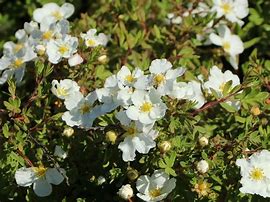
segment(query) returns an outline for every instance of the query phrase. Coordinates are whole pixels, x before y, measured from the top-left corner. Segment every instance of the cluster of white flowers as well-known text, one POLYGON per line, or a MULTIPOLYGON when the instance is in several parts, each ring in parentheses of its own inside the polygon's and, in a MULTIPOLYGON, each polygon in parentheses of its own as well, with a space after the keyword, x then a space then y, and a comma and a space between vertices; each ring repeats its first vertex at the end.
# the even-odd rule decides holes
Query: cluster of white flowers
POLYGON ((248 158, 246 159, 238 159, 235 164, 241 168, 241 173, 242 177, 240 183, 241 181, 242 186, 239 190, 243 193, 254 194, 260 195, 264 197, 270 197, 270 186, 269 188, 270 180, 270 152, 266 150, 262 150, 262 151, 255 153, 248 158))
MULTIPOLYGON (((68 19, 74 12, 74 6, 69 3, 65 3, 60 7, 55 3, 49 3, 40 8, 36 9, 33 14, 33 21, 25 23, 23 29, 18 30, 15 34, 18 43, 16 43, 9 41, 4 44, 4 50, 2 58, 0 58, 0 84, 4 83, 14 74, 17 82, 21 81, 24 75, 26 63, 32 61, 39 59, 39 57, 47 57, 49 62, 56 65, 64 59, 68 59, 68 65, 73 66, 83 63, 83 58, 77 53, 78 43, 78 38, 70 35, 69 33, 70 27, 68 19)), ((91 29, 85 34, 81 34, 81 36, 85 41, 87 47, 105 46, 110 37, 102 33, 96 36, 96 29, 91 29)))
MULTIPOLYGON (((136 151, 143 154, 147 154, 150 150, 156 146, 156 142, 154 141, 158 134, 154 127, 157 120, 164 118, 167 108, 161 97, 168 96, 172 98, 189 100, 196 103, 195 108, 199 108, 203 106, 206 101, 202 90, 207 91, 210 95, 213 89, 222 99, 223 95, 223 88, 228 81, 232 81, 231 89, 240 83, 239 78, 228 70, 224 74, 216 65, 211 69, 209 79, 204 84, 202 80, 186 82, 178 82, 177 79, 184 74, 185 68, 180 67, 172 70, 172 64, 165 59, 156 59, 151 62, 149 69, 149 74, 145 75, 143 71, 138 68, 131 72, 126 66, 123 66, 118 73, 107 78, 103 88, 97 89, 84 97, 77 83, 68 79, 62 80, 59 82, 55 80, 52 81, 52 91, 59 99, 64 99, 64 103, 68 111, 63 114, 62 119, 71 127, 76 126, 86 129, 90 129, 95 119, 116 109, 116 118, 119 120, 122 127, 126 132, 122 135, 125 139, 117 146, 122 152, 122 157, 124 161, 134 161, 136 156, 136 151)), ((240 101, 234 101, 232 97, 227 103, 239 109, 240 105, 240 101)))

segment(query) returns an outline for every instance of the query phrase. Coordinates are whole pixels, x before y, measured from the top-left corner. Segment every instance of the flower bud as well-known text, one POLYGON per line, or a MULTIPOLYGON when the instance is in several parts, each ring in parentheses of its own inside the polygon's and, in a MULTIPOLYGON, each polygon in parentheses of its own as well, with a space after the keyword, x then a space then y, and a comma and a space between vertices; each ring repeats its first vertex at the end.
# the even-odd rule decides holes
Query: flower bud
POLYGON ((98 57, 98 61, 103 64, 107 63, 108 59, 107 55, 100 55, 102 56, 98 57))
POLYGON ((132 169, 132 168, 128 170, 127 173, 127 177, 132 181, 136 180, 139 176, 139 174, 137 170, 136 169, 132 169))
POLYGON ((46 48, 45 46, 41 45, 37 45, 35 48, 38 55, 41 56, 45 54, 46 48))
POLYGON ((202 137, 199 139, 199 143, 201 147, 207 146, 209 142, 208 138, 207 138, 203 136, 204 137, 202 137))
POLYGON ((100 175, 97 179, 97 185, 101 185, 106 182, 106 181, 105 177, 101 176, 100 175))
POLYGON ((127 200, 129 200, 132 196, 133 198, 133 190, 130 184, 125 184, 127 185, 123 185, 119 190, 117 193, 122 199, 127 200))
POLYGON ((207 161, 203 160, 202 160, 198 162, 197 167, 198 172, 202 173, 202 174, 206 173, 209 169, 209 165, 207 161))
POLYGON ((168 141, 163 141, 158 145, 158 149, 159 148, 161 153, 165 153, 169 151, 171 148, 171 143, 168 141))
POLYGON ((257 116, 261 114, 261 112, 259 108, 260 107, 254 106, 253 106, 250 111, 254 116, 257 116))
POLYGON ((74 129, 70 127, 66 128, 65 128, 63 132, 63 136, 64 135, 68 137, 72 136, 74 133, 74 129))
POLYGON ((117 134, 113 131, 109 131, 107 132, 106 133, 106 140, 112 144, 115 144, 115 142, 117 138, 117 134))

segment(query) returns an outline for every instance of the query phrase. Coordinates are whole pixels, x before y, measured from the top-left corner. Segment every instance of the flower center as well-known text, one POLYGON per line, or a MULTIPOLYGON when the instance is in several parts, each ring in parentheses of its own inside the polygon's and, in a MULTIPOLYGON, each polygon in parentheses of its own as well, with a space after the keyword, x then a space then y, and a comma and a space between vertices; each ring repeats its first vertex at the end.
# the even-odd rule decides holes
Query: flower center
POLYGON ((55 17, 56 20, 61 20, 63 18, 63 14, 62 16, 61 12, 57 11, 53 11, 55 12, 52 12, 52 16, 55 17))
POLYGON ((232 8, 232 6, 228 3, 223 3, 221 6, 222 9, 225 14, 227 14, 231 12, 232 8))
POLYGON ((59 46, 59 47, 58 51, 63 55, 64 54, 69 50, 68 46, 64 45, 63 45, 59 46))
POLYGON ((140 107, 140 111, 145 112, 150 112, 153 106, 152 103, 148 102, 144 102, 140 107))
POLYGON ((16 44, 14 50, 15 48, 15 52, 18 52, 24 47, 23 44, 16 44))
POLYGON ((83 114, 89 113, 91 109, 91 105, 87 103, 83 103, 85 104, 81 105, 80 109, 80 113, 83 114))
POLYGON ((223 43, 223 47, 226 52, 229 52, 231 47, 230 43, 227 41, 223 43))
POLYGON ((92 39, 90 39, 86 41, 87 45, 87 46, 91 46, 92 47, 96 45, 96 41, 92 39))
POLYGON ((42 37, 44 40, 48 40, 52 38, 53 34, 52 31, 47 31, 43 33, 42 37))
POLYGON ((131 136, 135 136, 135 135, 137 132, 136 128, 134 127, 128 127, 126 130, 128 135, 131 136))
POLYGON ((265 175, 264 177, 264 173, 262 169, 260 168, 254 168, 250 173, 250 178, 256 181, 260 181, 264 179, 265 175))
POLYGON ((130 83, 132 83, 136 80, 135 79, 131 74, 129 76, 128 74, 125 78, 126 81, 130 83))
POLYGON ((58 96, 67 96, 68 94, 66 89, 62 87, 58 87, 56 91, 58 96))
POLYGON ((219 89, 222 93, 224 90, 224 88, 226 83, 224 81, 219 87, 219 89))
POLYGON ((22 59, 17 58, 14 62, 13 64, 15 68, 18 68, 24 63, 22 59))
POLYGON ((47 169, 48 168, 46 168, 42 165, 38 167, 34 167, 33 169, 37 177, 40 178, 44 177, 46 173, 47 169))
POLYGON ((149 194, 151 198, 155 198, 161 195, 161 188, 156 188, 151 190, 150 189, 149 194))
POLYGON ((164 83, 165 79, 165 76, 161 74, 157 74, 154 78, 154 81, 155 85, 159 86, 160 85, 163 83, 164 83))

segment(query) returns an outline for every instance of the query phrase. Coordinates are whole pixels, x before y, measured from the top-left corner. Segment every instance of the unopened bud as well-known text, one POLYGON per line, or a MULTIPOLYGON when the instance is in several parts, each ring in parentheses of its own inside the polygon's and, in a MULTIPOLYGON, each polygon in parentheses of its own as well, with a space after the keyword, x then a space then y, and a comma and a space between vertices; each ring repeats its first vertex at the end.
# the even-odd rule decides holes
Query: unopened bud
POLYGON ((209 165, 207 161, 203 160, 202 160, 198 162, 197 167, 198 172, 202 173, 202 174, 206 173, 209 169, 209 165))
POLYGON ((158 149, 159 148, 161 153, 165 153, 169 151, 171 148, 171 143, 168 141, 163 141, 158 145, 158 149))
POLYGON ((133 190, 130 184, 125 184, 127 185, 123 185, 119 190, 117 193, 122 199, 127 200, 128 200, 133 197, 133 190))
POLYGON ((72 136, 74 133, 74 129, 70 127, 66 128, 65 128, 63 132, 63 136, 64 135, 68 137, 72 136))
POLYGON ((261 114, 261 112, 259 108, 260 107, 254 106, 253 106, 250 111, 254 116, 257 116, 261 114))
POLYGON ((107 132, 106 133, 106 140, 112 144, 115 144, 115 142, 117 138, 117 134, 113 131, 109 131, 107 132))
POLYGON ((139 176, 139 174, 137 170, 136 169, 132 169, 132 168, 128 170, 127 173, 127 177, 132 181, 136 180, 139 176))
POLYGON ((105 177, 101 176, 100 175, 97 179, 97 185, 101 185, 106 182, 106 181, 105 177))
POLYGON ((202 137, 199 139, 199 143, 201 147, 207 146, 209 142, 208 138, 207 138, 203 136, 204 137, 202 137))
POLYGON ((100 55, 102 56, 98 57, 98 61, 103 64, 107 63, 108 59, 107 55, 100 55))

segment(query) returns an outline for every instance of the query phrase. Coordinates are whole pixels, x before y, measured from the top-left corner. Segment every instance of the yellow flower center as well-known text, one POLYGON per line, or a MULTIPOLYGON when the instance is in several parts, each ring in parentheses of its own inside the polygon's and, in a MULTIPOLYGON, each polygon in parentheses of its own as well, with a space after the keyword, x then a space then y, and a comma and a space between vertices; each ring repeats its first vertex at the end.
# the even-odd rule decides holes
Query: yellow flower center
POLYGON ((53 11, 55 12, 52 12, 52 16, 55 17, 56 20, 61 20, 63 18, 63 14, 62 16, 61 12, 57 11, 53 11))
POLYGON ((229 52, 231 47, 231 46, 230 42, 227 41, 223 43, 223 47, 226 52, 229 52))
POLYGON ((160 188, 156 188, 151 190, 150 189, 149 194, 151 198, 155 198, 161 195, 161 189, 160 188))
POLYGON ((83 114, 89 113, 91 109, 91 105, 87 103, 84 103, 80 108, 80 113, 83 114))
POLYGON ((154 77, 154 81, 155 85, 159 86, 160 85, 163 83, 164 83, 165 79, 165 76, 162 74, 158 74, 154 77))
POLYGON ((150 112, 153 106, 152 103, 148 102, 144 102, 140 107, 140 111, 145 112, 150 112))
POLYGON ((43 33, 42 38, 46 40, 47 40, 51 39, 53 35, 52 31, 47 31, 43 33))
POLYGON ((13 64, 15 68, 17 68, 22 67, 20 66, 24 63, 22 59, 17 58, 14 62, 13 64))
POLYGON ((126 81, 130 83, 132 83, 136 80, 135 79, 132 75, 127 75, 125 78, 126 81))
POLYGON ((92 39, 90 39, 86 41, 87 46, 91 46, 91 47, 96 45, 96 41, 92 39))
POLYGON ((48 168, 46 168, 42 165, 38 167, 34 167, 33 169, 37 177, 40 178, 44 177, 46 173, 47 169, 48 168))
POLYGON ((219 89, 222 93, 224 90, 224 88, 226 83, 224 81, 219 87, 219 89))
POLYGON ((15 48, 15 52, 18 52, 24 47, 23 44, 16 44, 14 50, 15 48))
POLYGON ((58 87, 56 90, 57 95, 60 96, 67 96, 68 94, 66 89, 62 87, 58 87))
POLYGON ((228 3, 222 3, 221 7, 224 13, 227 14, 231 12, 232 8, 232 6, 228 3))
POLYGON ((138 132, 137 131, 135 127, 129 127, 125 130, 127 131, 127 135, 132 136, 136 136, 134 135, 138 132))
POLYGON ((66 45, 62 45, 58 47, 60 48, 58 50, 62 55, 66 53, 69 49, 66 45))
POLYGON ((264 177, 264 173, 262 169, 260 168, 254 168, 250 173, 250 177, 252 180, 259 181, 263 180, 265 176, 264 177))
POLYGON ((210 184, 209 184, 205 181, 201 182, 200 182, 195 185, 195 189, 194 190, 198 193, 199 197, 207 196, 210 191, 210 184))

